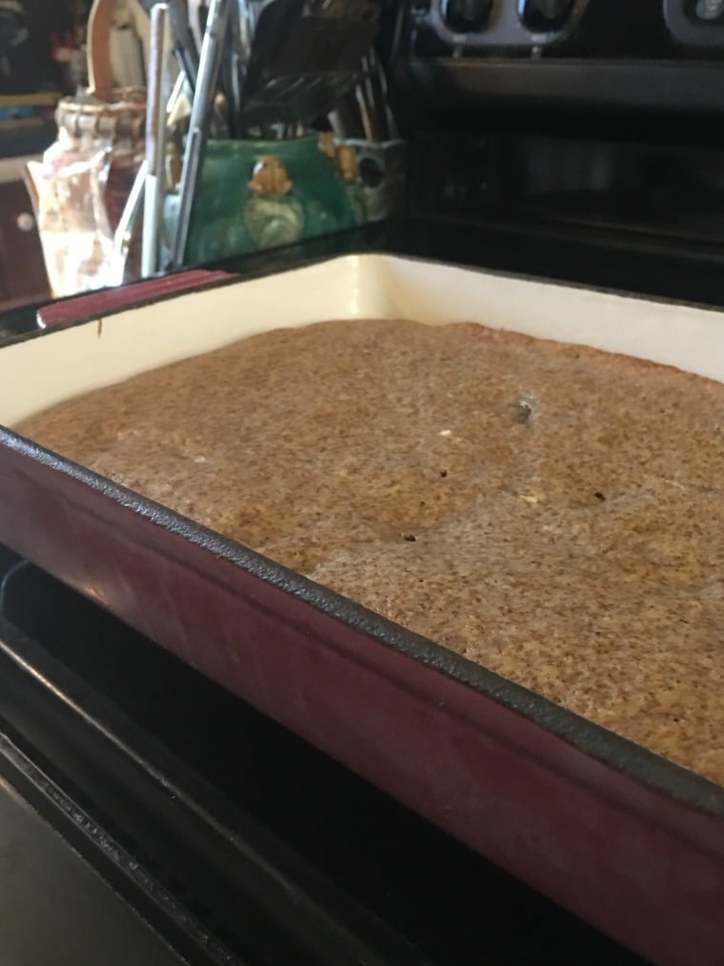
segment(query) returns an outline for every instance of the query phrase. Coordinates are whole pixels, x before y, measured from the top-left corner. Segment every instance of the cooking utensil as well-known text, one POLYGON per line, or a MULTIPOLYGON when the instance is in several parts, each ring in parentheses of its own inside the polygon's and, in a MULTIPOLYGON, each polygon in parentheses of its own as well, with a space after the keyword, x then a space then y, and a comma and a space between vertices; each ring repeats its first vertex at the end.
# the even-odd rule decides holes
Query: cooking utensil
POLYGON ((229 0, 229 11, 220 61, 219 76, 219 86, 224 97, 225 105, 224 117, 229 137, 234 138, 240 136, 239 127, 239 114, 241 109, 238 66, 233 40, 233 23, 235 11, 238 19, 238 11, 235 0, 229 0))
POLYGON ((360 81, 355 88, 355 97, 359 111, 365 138, 373 142, 382 142, 399 138, 399 132, 389 104, 387 83, 382 66, 372 47, 368 55, 363 60, 360 81))
POLYGON ((359 138, 374 142, 382 142, 399 139, 399 131, 389 103, 389 91, 383 67, 373 46, 361 64, 359 80, 351 96, 347 94, 339 100, 329 115, 330 124, 336 136, 344 140, 359 138))
POLYGON ((120 220, 114 234, 112 275, 114 285, 122 285, 125 279, 126 267, 143 207, 146 179, 148 172, 148 162, 144 159, 138 171, 134 180, 120 220))
POLYGON ((148 76, 148 101, 146 121, 146 168, 142 255, 142 274, 144 278, 156 273, 159 267, 159 231, 164 191, 165 175, 166 124, 167 106, 163 94, 164 71, 166 55, 165 43, 168 8, 167 3, 156 3, 151 10, 149 67, 148 76))
POLYGON ((235 0, 238 11, 238 18, 240 34, 240 48, 239 53, 245 65, 247 65, 251 55, 251 51, 256 27, 256 12, 253 0, 235 0))
POLYGON ((207 9, 205 0, 186 0, 189 26, 196 46, 196 49, 200 51, 203 42, 205 21, 207 9))
POLYGON ((179 73, 168 101, 166 122, 168 131, 190 116, 191 110, 191 102, 187 95, 187 79, 185 74, 179 73))
POLYGON ((40 307, 35 315, 38 328, 45 329, 72 324, 79 320, 135 308, 139 303, 154 301, 212 285, 221 282, 230 282, 233 276, 226 272, 197 269, 158 277, 111 289, 63 299, 40 307))
POLYGON ((178 215, 171 262, 173 267, 179 268, 183 265, 187 244, 194 201, 198 183, 221 58, 224 47, 224 38, 229 14, 230 0, 211 0, 201 52, 198 78, 187 139, 179 195, 178 215))
MULTIPOLYGON (((5 431, 0 430, 0 541, 98 601, 123 619, 523 879, 654 960, 690 966, 719 962, 724 936, 724 789, 619 737, 191 522, 5 431)), ((309 323, 323 318, 406 316, 429 322, 449 322, 451 290, 457 317, 650 358, 724 380, 724 329, 718 312, 422 262, 360 254, 135 310, 105 320, 101 339, 93 322, 0 348, 0 421, 10 424, 59 400, 271 327, 309 323)))
POLYGON ((230 37, 230 70, 231 74, 230 83, 232 98, 232 109, 239 133, 243 133, 241 129, 241 117, 243 102, 242 94, 253 43, 254 31, 254 21, 251 2, 244 0, 232 0, 229 25, 230 37))
POLYGON ((329 115, 329 122, 336 137, 342 140, 355 139, 362 139, 366 136, 355 94, 354 92, 348 92, 339 100, 329 115))
MULTIPOLYGON (((148 163, 145 158, 138 171, 130 192, 121 218, 114 236, 114 255, 113 284, 120 285, 124 282, 128 257, 136 236, 136 231, 144 204, 144 194, 149 170, 148 163)), ((167 142, 168 134, 181 119, 187 117, 191 109, 184 93, 187 82, 185 74, 179 74, 168 101, 165 120, 166 130, 165 142, 167 142)), ((165 149, 157 156, 165 161, 165 149)))
POLYGON ((375 142, 381 140, 374 108, 369 99, 369 92, 364 78, 355 88, 355 96, 364 133, 365 139, 371 142, 375 142))
POLYGON ((195 39, 191 30, 185 0, 168 0, 168 13, 171 29, 174 39, 174 53, 179 63, 180 68, 186 75, 192 94, 195 90, 198 76, 199 58, 198 50, 195 39))
POLYGON ((344 141, 354 138, 364 140, 365 131, 355 90, 351 90, 342 96, 334 106, 334 110, 329 113, 329 122, 333 132, 340 140, 344 141))
POLYGON ((308 123, 328 113, 343 94, 354 85, 362 58, 366 55, 376 35, 379 8, 372 0, 339 0, 335 2, 306 4, 304 0, 271 0, 262 9, 257 19, 252 50, 244 86, 243 113, 245 127, 268 124, 281 120, 287 123, 308 123))
POLYGON ((373 46, 370 50, 368 57, 368 61, 373 77, 373 83, 378 92, 380 109, 385 118, 386 138, 390 140, 399 139, 400 135, 399 127, 393 112, 389 97, 389 86, 383 65, 373 46))

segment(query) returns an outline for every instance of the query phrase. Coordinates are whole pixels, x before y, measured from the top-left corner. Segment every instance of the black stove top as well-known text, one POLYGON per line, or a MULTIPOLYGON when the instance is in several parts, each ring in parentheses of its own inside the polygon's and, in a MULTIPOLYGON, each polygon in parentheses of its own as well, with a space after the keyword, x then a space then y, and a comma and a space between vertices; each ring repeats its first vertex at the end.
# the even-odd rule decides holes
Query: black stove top
POLYGON ((16 904, 26 912, 15 917, 16 962, 112 964, 123 949, 126 962, 163 964, 167 962, 273 964, 456 964, 630 964, 641 961, 472 852, 41 571, 0 548, 3 617, 0 621, 0 830, 0 900, 11 862, 16 904))

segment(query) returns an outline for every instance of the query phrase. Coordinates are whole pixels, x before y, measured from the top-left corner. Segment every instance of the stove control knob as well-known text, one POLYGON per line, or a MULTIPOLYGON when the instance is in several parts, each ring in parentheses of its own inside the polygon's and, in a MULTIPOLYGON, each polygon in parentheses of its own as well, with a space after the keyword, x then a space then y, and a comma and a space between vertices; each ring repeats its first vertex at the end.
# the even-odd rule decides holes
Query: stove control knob
POLYGON ((487 27, 494 0, 442 0, 442 13, 447 26, 452 30, 459 33, 469 33, 482 31, 487 27))
POLYGON ((694 7, 694 14, 696 19, 705 23, 720 22, 724 19, 724 0, 696 0, 694 7))
POLYGON ((564 26, 573 8, 575 0, 518 0, 519 15, 523 23, 531 30, 537 32, 548 32, 559 29, 564 26))

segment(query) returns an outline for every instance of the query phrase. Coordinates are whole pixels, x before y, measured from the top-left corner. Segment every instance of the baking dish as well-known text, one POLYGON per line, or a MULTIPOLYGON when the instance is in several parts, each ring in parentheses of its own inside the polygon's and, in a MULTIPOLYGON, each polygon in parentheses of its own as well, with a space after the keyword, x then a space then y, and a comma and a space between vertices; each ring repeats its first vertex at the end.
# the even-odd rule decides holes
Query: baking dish
MULTIPOLYGON (((724 954, 724 789, 681 768, 205 529, 5 430, 0 430, 0 540, 96 600, 164 646, 528 882, 651 959, 672 964, 717 963, 724 954)), ((430 323, 466 320, 634 355, 724 381, 724 327, 720 314, 691 306, 650 301, 379 254, 337 258, 290 272, 212 288, 21 340, 0 349, 0 422, 7 426, 57 401, 270 328, 308 324, 326 318, 411 318, 430 323)))

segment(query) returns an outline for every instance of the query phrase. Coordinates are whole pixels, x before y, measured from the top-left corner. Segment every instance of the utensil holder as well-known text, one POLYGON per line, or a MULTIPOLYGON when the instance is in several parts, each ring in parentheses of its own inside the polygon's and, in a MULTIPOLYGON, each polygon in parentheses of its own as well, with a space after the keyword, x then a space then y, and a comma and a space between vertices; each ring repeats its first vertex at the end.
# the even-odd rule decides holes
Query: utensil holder
MULTIPOLYGON (((192 221, 186 263, 196 265, 238 255, 286 245, 387 218, 401 208, 404 200, 405 142, 336 141, 329 135, 312 134, 292 140, 209 141, 192 221)), ((178 195, 167 195, 164 216, 164 240, 167 248, 173 235, 178 205, 178 195)))

